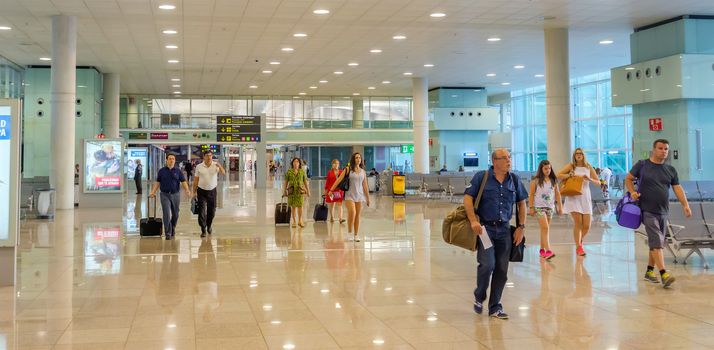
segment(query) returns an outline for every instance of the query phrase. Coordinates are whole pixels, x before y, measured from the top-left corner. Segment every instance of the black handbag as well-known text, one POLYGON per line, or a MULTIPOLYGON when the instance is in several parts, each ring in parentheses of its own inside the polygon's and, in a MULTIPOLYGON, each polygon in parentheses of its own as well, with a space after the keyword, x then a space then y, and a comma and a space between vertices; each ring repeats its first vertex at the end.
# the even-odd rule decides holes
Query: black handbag
MULTIPOLYGON (((510 253, 509 262, 523 262, 524 258, 525 244, 525 235, 520 243, 521 244, 516 245, 514 240, 517 227, 520 225, 519 218, 519 207, 518 202, 515 203, 516 211, 516 226, 511 225, 510 228, 512 241, 512 245, 510 253)), ((517 191, 517 188, 520 184, 515 181, 520 181, 511 174, 511 178, 517 191)))
POLYGON ((338 188, 339 189, 346 192, 349 190, 350 186, 349 171, 349 167, 346 168, 346 173, 345 173, 343 178, 341 182, 339 183, 338 188))
POLYGON ((198 202, 196 198, 192 198, 191 203, 191 209, 190 207, 191 213, 195 215, 199 213, 198 206, 198 202))

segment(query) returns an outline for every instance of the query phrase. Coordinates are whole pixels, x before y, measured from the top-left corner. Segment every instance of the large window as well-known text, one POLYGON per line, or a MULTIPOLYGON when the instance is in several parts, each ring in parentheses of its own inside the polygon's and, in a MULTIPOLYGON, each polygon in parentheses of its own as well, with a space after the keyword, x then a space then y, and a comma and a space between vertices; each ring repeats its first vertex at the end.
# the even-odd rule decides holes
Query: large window
MULTIPOLYGON (((590 163, 596 167, 608 166, 615 173, 626 173, 631 165, 632 151, 632 116, 631 107, 613 107, 611 100, 611 85, 609 72, 606 72, 571 80, 571 124, 573 147, 582 147, 590 163)), ((515 170, 534 171, 541 160, 546 158, 547 146, 545 99, 544 86, 525 90, 512 92, 509 109, 512 135, 512 149, 515 170)))

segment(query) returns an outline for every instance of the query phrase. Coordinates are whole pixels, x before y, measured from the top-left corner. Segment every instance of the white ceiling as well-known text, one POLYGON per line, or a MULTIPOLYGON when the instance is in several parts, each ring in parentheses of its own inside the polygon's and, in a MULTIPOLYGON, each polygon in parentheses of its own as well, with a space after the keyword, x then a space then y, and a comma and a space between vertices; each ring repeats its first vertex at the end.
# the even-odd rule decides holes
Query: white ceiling
POLYGON ((402 74, 407 71, 429 78, 429 86, 484 86, 493 93, 543 84, 543 80, 533 76, 544 71, 543 27, 566 27, 570 29, 571 77, 586 75, 629 63, 629 35, 633 28, 684 14, 714 14, 714 0, 290 0, 0 0, 0 24, 12 27, 11 31, 0 31, 0 54, 21 65, 43 65, 39 57, 51 55, 51 16, 59 14, 73 15, 78 17, 77 65, 96 66, 100 71, 120 73, 122 93, 169 93, 173 91, 171 77, 180 77, 182 94, 280 94, 337 95, 357 93, 364 95, 411 95, 411 79, 402 74), (330 15, 317 16, 312 11, 318 8, 330 9, 330 15), (436 11, 446 13, 446 18, 434 19, 428 15, 436 11), (159 4, 175 4, 176 10, 159 10, 159 4), (398 41, 391 39, 396 34, 407 35, 407 40, 398 41), (295 32, 307 32, 308 38, 293 38, 295 32), (163 29, 176 29, 177 35, 161 34, 163 29), (490 44, 486 39, 497 35, 502 41, 490 44), (613 45, 598 45, 602 39, 615 40, 613 45), (167 44, 178 44, 179 50, 164 49, 167 44), (292 54, 280 51, 287 46, 294 48, 292 54), (526 69, 513 70, 515 64, 524 64, 526 69), (383 49, 381 54, 369 53, 372 48, 383 49), (269 68, 275 72, 269 76, 260 72, 269 68), (179 59, 179 64, 167 64, 168 59, 179 59), (347 67, 348 62, 359 62, 359 67, 347 67), (337 70, 345 71, 340 77, 331 73, 337 70), (279 66, 270 66, 272 60, 281 61, 279 66), (496 73, 497 77, 486 77, 486 73, 496 73), (435 64, 433 68, 422 67, 427 63, 435 64), (328 84, 318 84, 321 79, 329 80, 328 84), (249 85, 258 85, 259 89, 249 89, 249 85), (393 84, 380 84, 387 79, 393 84), (543 20, 546 15, 556 19, 543 20))

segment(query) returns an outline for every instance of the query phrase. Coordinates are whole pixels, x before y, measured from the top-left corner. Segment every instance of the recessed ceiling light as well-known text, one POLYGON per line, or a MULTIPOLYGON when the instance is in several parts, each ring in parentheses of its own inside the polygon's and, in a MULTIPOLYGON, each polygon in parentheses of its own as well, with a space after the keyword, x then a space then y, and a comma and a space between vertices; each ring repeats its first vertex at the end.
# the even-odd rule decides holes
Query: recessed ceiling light
POLYGON ((391 81, 385 80, 386 81, 382 81, 382 84, 391 84, 391 81))
POLYGON ((603 40, 599 42, 599 44, 606 45, 612 44, 615 42, 612 40, 603 40))
POLYGON ((329 10, 325 9, 317 9, 313 11, 314 14, 323 15, 329 14, 330 12, 329 10))
POLYGON ((334 71, 336 72, 332 72, 337 75, 341 75, 344 73, 341 71, 334 71))
POLYGON ((306 93, 304 92, 300 92, 299 95, 306 95, 306 93))
POLYGON ((311 86, 308 88, 313 89, 317 89, 317 86, 311 86))
POLYGON ((396 40, 402 40, 406 39, 406 36, 402 35, 397 35, 393 36, 393 39, 396 40))
POLYGON ((175 30, 163 30, 162 33, 165 34, 170 35, 177 34, 177 31, 175 30))
POLYGON ((380 49, 374 49, 370 50, 370 53, 382 53, 382 50, 380 49))
POLYGON ((542 74, 535 74, 534 77, 539 78, 541 78, 545 76, 542 74))
POLYGON ((371 86, 367 88, 370 90, 375 90, 376 88, 377 87, 371 86))
POLYGON ((504 82, 502 83, 501 84, 501 85, 506 86, 510 85, 512 83, 508 82, 504 82))
POLYGON ((494 73, 489 73, 485 75, 488 77, 494 77, 497 75, 494 73))
POLYGON ((410 76, 414 74, 411 72, 404 72, 403 75, 408 76, 410 76))
POLYGON ((284 52, 293 52, 294 50, 293 48, 289 47, 285 47, 281 49, 284 52))
POLYGON ((307 34, 305 33, 296 33, 292 35, 295 37, 302 38, 307 37, 307 34))
POLYGON ((355 96, 359 96, 361 94, 356 92, 351 95, 355 96))
POLYGON ((319 83, 324 84, 329 82, 326 80, 320 80, 319 83))
POLYGON ((266 74, 270 74, 274 72, 270 70, 263 70, 262 73, 266 74))
POLYGON ((434 64, 424 64, 424 67, 428 67, 429 68, 434 67, 434 64))
POLYGON ((512 68, 517 69, 523 69, 526 67, 523 65, 516 65, 512 68))
POLYGON ((0 26, 0 30, 11 30, 12 28, 8 26, 0 26))
POLYGON ((446 14, 445 13, 437 12, 436 13, 432 13, 431 12, 430 17, 437 18, 441 18, 446 16, 446 14))
POLYGON ((84 85, 79 85, 76 87, 81 88, 85 88, 88 86, 84 85))
POLYGON ((176 82, 178 82, 182 80, 179 78, 172 78, 171 81, 176 82))
POLYGON ((181 91, 175 91, 172 93, 177 94, 181 94, 181 91))
POLYGON ((44 61, 51 61, 51 58, 47 57, 40 57, 39 60, 44 61))
POLYGON ((359 63, 355 62, 351 62, 347 64, 349 65, 347 66, 354 66, 352 67, 356 66, 359 66, 359 63))
POLYGON ((176 49, 179 47, 176 45, 166 45, 165 48, 168 49, 176 49))
POLYGON ((252 89, 256 89, 259 87, 256 85, 250 85, 249 88, 252 89))
POLYGON ((501 38, 497 37, 491 37, 487 39, 487 41, 492 42, 496 42, 501 41, 501 38))
POLYGON ((174 88, 178 88, 182 86, 181 85, 175 84, 171 86, 174 88))
POLYGON ((173 63, 171 64, 179 63, 179 60, 171 59, 173 60, 168 60, 168 63, 173 63))
POLYGON ((272 61, 271 60, 270 65, 279 65, 282 63, 278 61, 272 61))
POLYGON ((168 4, 164 4, 159 6, 159 9, 166 10, 172 10, 176 8, 176 6, 168 4))

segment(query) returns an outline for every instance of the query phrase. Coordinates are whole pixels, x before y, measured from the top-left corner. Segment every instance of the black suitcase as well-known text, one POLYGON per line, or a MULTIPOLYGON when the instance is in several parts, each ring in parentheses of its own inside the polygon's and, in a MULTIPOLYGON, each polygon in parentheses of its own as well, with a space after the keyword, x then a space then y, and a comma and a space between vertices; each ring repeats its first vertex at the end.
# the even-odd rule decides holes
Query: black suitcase
POLYGON ((275 225, 289 225, 290 221, 291 209, 286 202, 281 199, 281 202, 276 204, 275 213, 275 225))
POLYGON ((313 218, 316 222, 319 221, 327 221, 329 209, 328 208, 325 204, 325 198, 323 195, 322 199, 322 203, 319 203, 315 205, 314 209, 313 218))
POLYGON ((157 199, 150 196, 147 204, 148 218, 142 218, 140 221, 140 234, 142 237, 161 236, 163 231, 163 224, 161 218, 156 218, 156 214, 157 210, 156 205, 157 199), (151 203, 153 199, 153 216, 151 210, 151 203))

